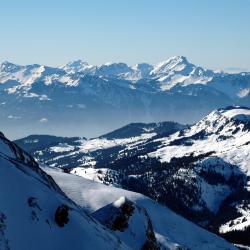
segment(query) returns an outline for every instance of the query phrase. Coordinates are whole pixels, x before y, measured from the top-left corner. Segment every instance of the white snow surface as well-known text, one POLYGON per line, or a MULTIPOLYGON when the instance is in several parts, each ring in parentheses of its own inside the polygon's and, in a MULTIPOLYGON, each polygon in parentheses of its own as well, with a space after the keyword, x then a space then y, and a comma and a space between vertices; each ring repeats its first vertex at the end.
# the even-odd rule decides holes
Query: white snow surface
POLYGON ((68 196, 85 210, 92 213, 101 208, 122 198, 120 197, 125 197, 127 198, 139 206, 146 209, 151 219, 156 237, 158 242, 168 249, 177 249, 178 246, 186 247, 193 250, 211 249, 237 249, 224 240, 211 233, 210 233, 179 216, 167 208, 140 194, 108 186, 73 175, 60 172, 59 170, 48 167, 42 168, 50 175, 52 176, 57 183, 68 196))
POLYGON ((237 120, 250 121, 250 109, 246 109, 239 108, 235 109, 232 109, 228 111, 226 111, 222 114, 230 119, 232 119, 232 118, 237 120))
MULTIPOLYGON (((212 112, 199 122, 187 129, 182 133, 177 132, 169 137, 162 138, 156 140, 161 142, 162 147, 148 154, 149 157, 157 158, 162 162, 170 162, 174 157, 178 158, 185 157, 192 155, 196 156, 212 152, 211 155, 201 162, 197 162, 197 164, 203 164, 203 168, 206 164, 216 166, 216 162, 220 160, 220 165, 227 164, 231 164, 236 172, 241 172, 250 177, 250 134, 248 130, 243 129, 244 123, 249 117, 249 110, 244 108, 232 107, 231 109, 225 110, 217 110, 212 112), (174 145, 175 140, 185 140, 189 142, 188 144, 174 145), (205 134, 204 137, 193 139, 191 137, 199 134, 197 133, 205 134), (236 120, 241 122, 239 123, 235 123, 236 120)), ((231 192, 230 188, 228 186, 220 184, 216 185, 211 185, 203 180, 200 184, 201 190, 201 197, 210 211, 217 212, 221 203, 231 192)), ((224 169, 215 168, 215 171, 223 171, 222 174, 226 177, 229 173, 230 168, 226 170, 226 168, 224 169)), ((250 182, 248 182, 245 187, 250 191, 250 182)))
MULTIPOLYGON (((103 183, 103 179, 102 178, 108 170, 110 171, 109 169, 105 168, 101 168, 97 169, 90 167, 77 167, 73 169, 72 169, 70 173, 75 175, 83 177, 87 179, 102 183, 103 183)), ((95 162, 93 162, 93 165, 95 165, 95 162)), ((90 161, 88 164, 89 164, 92 162, 90 161)))
MULTIPOLYGON (((250 134, 247 130, 243 130, 243 123, 237 124, 233 121, 243 117, 249 117, 250 110, 246 109, 240 109, 235 107, 229 110, 218 110, 214 111, 197 123, 188 129, 186 129, 184 134, 180 136, 178 131, 169 137, 157 139, 163 143, 163 147, 149 154, 150 157, 158 157, 163 162, 169 162, 174 157, 181 157, 190 155, 192 153, 196 155, 202 154, 214 151, 212 155, 220 158, 231 164, 239 166, 242 171, 250 175, 250 143, 249 145, 250 138, 250 134), (203 131, 206 133, 205 138, 190 140, 193 143, 190 145, 168 145, 175 140, 187 137, 193 138, 191 136, 203 131), (234 134, 234 130, 238 130, 234 134)), ((245 121, 245 118, 242 120, 245 121)))
MULTIPOLYGON (((92 152, 98 150, 111 148, 116 146, 125 145, 127 149, 131 149, 135 147, 140 143, 142 143, 156 135, 156 133, 150 133, 150 131, 144 131, 146 132, 138 136, 122 139, 118 139, 96 138, 88 140, 84 139, 79 139, 80 145, 74 146, 66 144, 59 144, 55 146, 48 148, 49 152, 61 153, 61 155, 52 159, 53 161, 64 157, 70 155, 72 156, 81 153, 85 153, 92 152)), ((86 167, 95 166, 96 162, 92 157, 86 156, 79 160, 79 167, 86 167)), ((76 174, 83 175, 84 173, 85 172, 79 173, 81 172, 81 168, 77 168, 79 169, 76 169, 76 174)), ((91 175, 91 168, 85 171, 88 171, 91 175)), ((86 175, 84 177, 88 178, 86 175)))
POLYGON ((62 250, 103 249, 129 249, 126 245, 119 240, 118 237, 113 234, 91 218, 74 203, 62 193, 58 186, 43 172, 35 165, 27 162, 33 160, 13 144, 1 137, 0 152, 0 250, 8 249, 15 250, 33 249, 40 250, 54 250, 58 249, 62 250), (63 227, 59 227, 55 221, 55 213, 58 207, 64 204, 69 207, 69 222, 63 227), (19 154, 23 154, 24 158, 16 156, 15 151, 19 154))

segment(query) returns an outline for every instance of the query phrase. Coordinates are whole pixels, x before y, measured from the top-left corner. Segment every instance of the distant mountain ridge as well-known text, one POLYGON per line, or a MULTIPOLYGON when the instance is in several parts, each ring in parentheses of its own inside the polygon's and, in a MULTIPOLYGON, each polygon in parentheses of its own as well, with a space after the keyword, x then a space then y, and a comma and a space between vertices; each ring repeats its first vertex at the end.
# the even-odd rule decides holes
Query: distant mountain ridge
MULTIPOLYGON (((52 75, 57 76, 60 80, 60 75, 66 75, 69 77, 76 74, 79 76, 85 74, 115 78, 126 80, 130 80, 135 82, 142 79, 155 79, 159 81, 169 83, 170 81, 177 83, 183 82, 196 83, 206 82, 217 73, 211 70, 205 70, 190 63, 185 56, 174 56, 153 66, 149 64, 145 63, 138 64, 134 66, 129 66, 125 63, 106 63, 98 66, 90 65, 86 62, 81 60, 72 61, 64 65, 58 67, 50 67, 43 65, 36 64, 23 66, 14 64, 10 62, 6 61, 0 64, 0 82, 5 82, 8 80, 17 80, 23 84, 30 84, 44 76, 52 75), (175 78, 176 74, 178 78, 175 78)), ((61 78, 62 84, 64 82, 61 78)))
POLYGON ((196 122, 203 116, 214 109, 231 105, 239 105, 250 106, 250 73, 230 74, 203 69, 191 63, 184 56, 175 56, 154 66, 144 63, 135 65, 131 67, 124 63, 108 63, 98 66, 90 65, 84 61, 78 60, 59 67, 51 67, 36 64, 23 66, 4 61, 0 66, 0 116, 2 123, 2 129, 8 128, 9 134, 15 138, 25 136, 21 131, 30 131, 30 134, 38 133, 70 136, 81 135, 81 131, 85 131, 84 136, 93 137, 103 134, 129 123, 138 122, 155 122, 170 120, 185 124, 196 122), (17 121, 21 129, 18 132, 15 128, 17 121))

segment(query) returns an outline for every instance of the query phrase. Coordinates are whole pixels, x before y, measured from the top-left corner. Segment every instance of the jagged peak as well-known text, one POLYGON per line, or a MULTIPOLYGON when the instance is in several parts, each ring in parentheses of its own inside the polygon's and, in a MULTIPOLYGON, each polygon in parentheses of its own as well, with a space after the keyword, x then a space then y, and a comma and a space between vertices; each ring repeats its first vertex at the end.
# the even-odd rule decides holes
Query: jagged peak
POLYGON ((161 62, 157 64, 159 66, 173 64, 181 64, 179 63, 189 64, 189 63, 186 57, 182 56, 174 56, 172 57, 171 57, 168 59, 161 62))
POLYGON ((169 58, 168 61, 183 62, 189 63, 188 62, 188 61, 186 57, 184 56, 173 56, 169 58))
POLYGON ((17 64, 15 64, 9 61, 6 60, 4 61, 0 64, 0 71, 10 72, 13 71, 20 69, 22 66, 17 64))
POLYGON ((137 64, 132 67, 132 69, 137 70, 152 70, 153 68, 153 66, 147 63, 139 63, 137 64))
POLYGON ((88 63, 88 62, 85 61, 80 59, 76 59, 78 60, 73 60, 62 66, 60 67, 69 66, 74 67, 82 65, 81 66, 83 65, 86 66, 90 65, 88 63))
POLYGON ((169 59, 159 62, 155 67, 156 68, 160 68, 164 66, 172 66, 172 67, 179 64, 189 64, 189 63, 186 57, 182 56, 172 56, 174 57, 170 57, 169 59))
POLYGON ((105 63, 100 65, 99 67, 104 67, 102 66, 107 67, 113 66, 118 67, 127 67, 129 66, 125 63, 121 62, 107 62, 105 63))
POLYGON ((152 75, 157 74, 163 74, 168 73, 172 71, 180 71, 189 66, 194 67, 194 65, 190 63, 189 62, 186 57, 182 56, 174 56, 166 60, 165 60, 157 64, 151 72, 152 75))
POLYGON ((64 70, 68 73, 80 73, 85 72, 86 69, 90 69, 94 67, 95 66, 91 65, 87 62, 83 60, 79 59, 78 60, 74 60, 69 62, 66 64, 59 67, 59 68, 64 70))
POLYGON ((1 65, 15 65, 15 64, 7 60, 6 60, 2 62, 1 65))

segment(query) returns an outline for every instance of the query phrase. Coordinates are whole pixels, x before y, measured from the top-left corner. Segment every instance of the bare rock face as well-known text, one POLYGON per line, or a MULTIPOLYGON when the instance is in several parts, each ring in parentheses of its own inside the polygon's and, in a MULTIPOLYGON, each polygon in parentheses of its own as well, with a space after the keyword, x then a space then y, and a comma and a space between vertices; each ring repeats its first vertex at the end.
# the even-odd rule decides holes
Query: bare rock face
POLYGON ((136 245, 136 249, 160 249, 155 237, 151 220, 145 208, 140 207, 129 200, 125 197, 120 197, 118 200, 100 209, 93 213, 93 217, 103 224, 105 226, 114 231, 125 241, 127 240, 126 244, 134 248, 136 245))
POLYGON ((5 222, 7 218, 6 218, 5 214, 3 214, 0 210, 0 249, 6 250, 10 250, 9 245, 9 244, 8 240, 5 235, 5 231, 7 227, 5 222))
POLYGON ((68 206, 63 204, 64 205, 59 206, 56 211, 55 216, 55 221, 59 227, 64 227, 69 221, 69 208, 68 206))

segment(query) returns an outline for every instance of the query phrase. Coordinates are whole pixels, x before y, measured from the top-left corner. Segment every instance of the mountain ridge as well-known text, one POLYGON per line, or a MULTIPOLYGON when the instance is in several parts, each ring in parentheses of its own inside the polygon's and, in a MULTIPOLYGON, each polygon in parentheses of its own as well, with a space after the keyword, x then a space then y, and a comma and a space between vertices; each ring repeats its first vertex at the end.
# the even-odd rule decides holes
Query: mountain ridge
POLYGON ((46 249, 50 250, 59 249, 65 250, 72 249, 76 250, 85 249, 133 249, 137 250, 146 249, 163 250, 167 248, 176 249, 190 247, 194 249, 208 249, 236 249, 233 245, 215 235, 210 233, 157 204, 142 195, 119 189, 106 190, 105 197, 100 192, 104 185, 99 186, 94 183, 79 177, 82 180, 76 180, 76 176, 64 173, 57 169, 39 165, 28 153, 0 133, 0 185, 1 189, 0 204, 0 246, 1 250, 35 249, 39 250, 46 249), (86 198, 84 207, 77 196, 82 192, 91 194, 92 198, 86 198), (153 211, 158 210, 164 215, 164 224, 156 223, 159 219, 156 213, 151 211, 153 205, 153 211), (114 219, 111 227, 105 223, 107 216, 114 219), (193 239, 183 239, 182 234, 183 230, 193 239), (114 196, 110 194, 110 190, 120 197, 114 200, 114 196), (171 228, 164 229, 168 220, 168 226, 171 219, 171 228), (112 205, 107 207, 105 201, 111 201, 112 205), (180 223, 185 227, 172 227, 180 223), (71 192, 67 189, 67 185, 71 186, 71 192), (128 195, 132 201, 121 194, 128 195), (196 235, 189 233, 195 230, 196 235), (100 206, 93 210, 93 206, 100 206), (93 196, 92 189, 96 190, 93 196))
POLYGON ((250 171, 249 167, 250 115, 250 108, 237 106, 231 106, 226 108, 214 110, 198 122, 188 126, 175 126, 175 130, 169 130, 169 134, 162 132, 175 125, 170 123, 158 133, 143 124, 133 124, 107 135, 102 137, 82 142, 76 145, 72 144, 57 144, 50 148, 40 148, 38 153, 32 152, 36 157, 48 164, 62 168, 74 174, 99 182, 123 188, 145 194, 159 202, 168 206, 174 211, 235 243, 249 245, 247 238, 249 219, 249 208, 250 200, 249 185, 250 171), (82 151, 81 161, 77 161, 77 155, 82 151), (127 133, 127 129, 135 131, 127 133))
POLYGON ((132 67, 122 63, 111 63, 98 66, 92 66, 83 61, 72 62, 65 67, 56 68, 39 65, 16 66, 12 64, 2 64, 0 72, 0 113, 3 129, 7 128, 11 135, 15 138, 24 136, 21 131, 30 131, 30 134, 38 133, 71 136, 75 134, 81 135, 81 131, 85 130, 85 136, 92 137, 106 133, 131 122, 142 122, 146 123, 170 120, 185 124, 196 122, 207 113, 217 108, 232 105, 249 106, 250 100, 250 73, 233 74, 219 73, 203 69, 191 63, 184 57, 179 56, 170 59, 154 67, 147 64, 142 64, 132 67), (17 121, 23 129, 18 131, 14 129, 17 121))

